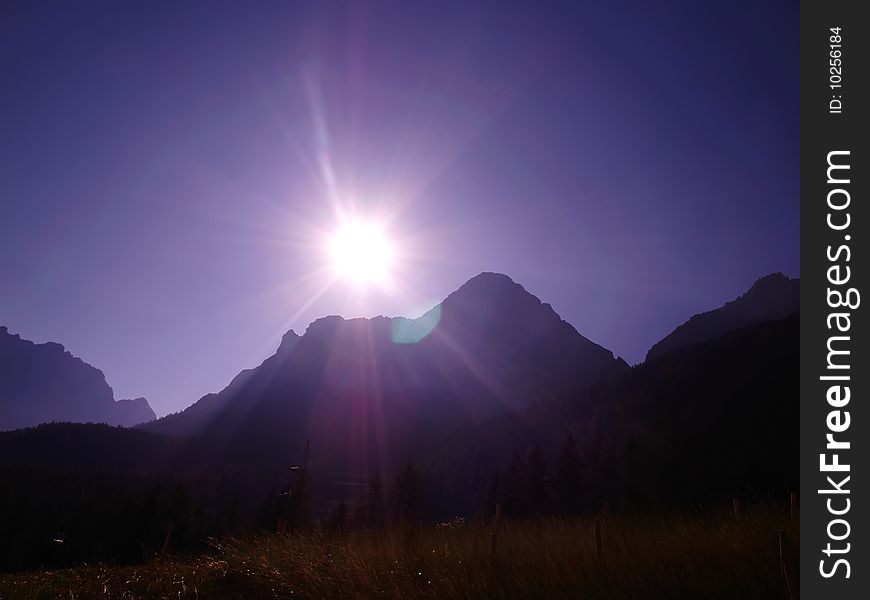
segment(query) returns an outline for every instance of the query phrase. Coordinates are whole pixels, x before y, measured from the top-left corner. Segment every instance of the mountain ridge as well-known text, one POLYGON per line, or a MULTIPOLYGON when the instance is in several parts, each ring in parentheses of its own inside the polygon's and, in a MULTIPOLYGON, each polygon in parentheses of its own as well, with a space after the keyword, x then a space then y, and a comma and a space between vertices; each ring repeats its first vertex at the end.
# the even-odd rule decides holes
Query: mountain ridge
POLYGON ((149 420, 154 420, 156 416, 145 398, 116 401, 102 371, 74 355, 58 342, 35 343, 9 331, 7 326, 0 326, 0 430, 14 429, 49 422, 99 422, 130 427, 149 420))
MULTIPOLYGON (((315 319, 301 336, 288 331, 277 352, 253 369, 242 371, 221 392, 205 396, 185 410, 140 427, 146 431, 195 438, 203 453, 269 454, 268 447, 285 447, 287 439, 310 439, 321 447, 338 444, 334 463, 355 459, 364 447, 377 454, 393 456, 409 452, 427 436, 435 437, 457 426, 567 393, 628 371, 627 363, 583 336, 546 304, 506 275, 485 273, 474 277, 418 318, 384 317, 346 319, 335 315, 315 319)), ((279 460, 270 454, 262 460, 279 460)))
POLYGON ((694 315, 652 346, 646 354, 646 361, 676 349, 712 339, 733 330, 750 324, 780 319, 784 318, 799 311, 800 297, 800 279, 788 277, 779 271, 764 276, 755 281, 745 293, 717 308, 694 315))

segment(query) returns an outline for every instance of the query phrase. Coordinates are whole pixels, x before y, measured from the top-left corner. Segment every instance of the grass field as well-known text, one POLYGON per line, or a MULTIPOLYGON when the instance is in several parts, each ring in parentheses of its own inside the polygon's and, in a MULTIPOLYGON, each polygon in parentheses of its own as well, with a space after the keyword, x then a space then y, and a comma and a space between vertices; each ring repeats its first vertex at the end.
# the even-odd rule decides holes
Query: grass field
POLYGON ((442 598, 721 599, 788 599, 790 595, 781 564, 780 531, 792 587, 797 584, 798 528, 784 512, 768 507, 744 508, 739 522, 728 512, 677 518, 615 518, 599 521, 600 560, 593 519, 574 519, 500 524, 493 541, 494 528, 460 525, 371 532, 324 533, 289 536, 265 535, 215 541, 209 553, 193 557, 157 557, 145 565, 124 567, 94 565, 59 571, 0 574, 0 599, 162 598, 185 599, 206 598, 442 598))

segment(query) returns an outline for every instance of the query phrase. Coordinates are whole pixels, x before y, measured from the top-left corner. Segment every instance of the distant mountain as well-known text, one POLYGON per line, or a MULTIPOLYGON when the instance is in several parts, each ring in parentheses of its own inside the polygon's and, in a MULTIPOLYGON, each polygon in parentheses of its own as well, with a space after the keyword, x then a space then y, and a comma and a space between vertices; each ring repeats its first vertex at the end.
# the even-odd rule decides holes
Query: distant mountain
POLYGON ((728 332, 750 324, 784 318, 799 311, 800 280, 789 278, 781 273, 774 273, 758 279, 746 293, 721 307, 711 311, 695 315, 653 346, 648 352, 646 357, 647 361, 670 351, 718 337, 728 332))
POLYGON ((333 315, 313 322, 301 338, 289 331, 277 353, 258 367, 241 373, 221 393, 208 395, 183 412, 143 426, 146 431, 198 437, 192 447, 212 460, 285 461, 298 456, 305 439, 311 439, 313 454, 334 468, 390 469, 393 461, 411 454, 456 427, 564 394, 629 371, 628 365, 607 350, 583 337, 551 308, 505 275, 485 273, 473 278, 420 318, 344 319, 333 315))
MULTIPOLYGON (((145 397, 138 397, 133 399, 122 399, 115 402, 114 410, 121 413, 123 416, 116 424, 128 427, 144 423, 150 422, 156 419, 156 415, 145 397)), ((110 424, 113 423, 106 421, 110 424)))
POLYGON ((31 426, 48 422, 98 422, 116 425, 131 426, 155 419, 156 416, 145 398, 115 401, 111 387, 107 383, 102 372, 66 351, 62 345, 51 342, 36 344, 8 332, 8 328, 4 326, 0 328, 0 431, 31 426))

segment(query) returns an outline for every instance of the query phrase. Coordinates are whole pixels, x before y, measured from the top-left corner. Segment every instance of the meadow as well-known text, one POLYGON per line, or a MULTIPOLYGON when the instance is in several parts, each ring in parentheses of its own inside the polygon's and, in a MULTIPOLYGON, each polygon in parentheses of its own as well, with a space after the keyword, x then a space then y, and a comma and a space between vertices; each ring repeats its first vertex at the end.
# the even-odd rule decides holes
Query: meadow
POLYGON ((693 515, 659 517, 625 516, 496 522, 476 525, 458 521, 437 526, 398 526, 384 531, 342 531, 255 535, 212 540, 208 552, 193 556, 155 556, 145 564, 132 566, 84 565, 71 569, 0 574, 0 599, 172 598, 177 599, 220 598, 438 598, 525 598, 644 599, 648 598, 761 599, 797 598, 799 525, 789 512, 770 505, 740 507, 736 515, 731 509, 699 510, 693 515))

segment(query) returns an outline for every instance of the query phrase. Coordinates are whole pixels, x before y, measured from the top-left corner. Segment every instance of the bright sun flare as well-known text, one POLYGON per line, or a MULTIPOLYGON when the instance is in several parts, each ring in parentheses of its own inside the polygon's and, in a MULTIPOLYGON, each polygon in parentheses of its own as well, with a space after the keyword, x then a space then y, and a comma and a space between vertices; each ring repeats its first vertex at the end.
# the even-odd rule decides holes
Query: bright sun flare
POLYGON ((329 248, 335 272, 339 275, 358 283, 371 282, 381 284, 388 283, 394 256, 393 245, 380 228, 374 225, 360 222, 351 222, 343 225, 339 231, 331 237, 329 248))

